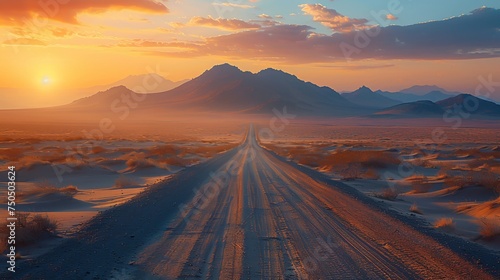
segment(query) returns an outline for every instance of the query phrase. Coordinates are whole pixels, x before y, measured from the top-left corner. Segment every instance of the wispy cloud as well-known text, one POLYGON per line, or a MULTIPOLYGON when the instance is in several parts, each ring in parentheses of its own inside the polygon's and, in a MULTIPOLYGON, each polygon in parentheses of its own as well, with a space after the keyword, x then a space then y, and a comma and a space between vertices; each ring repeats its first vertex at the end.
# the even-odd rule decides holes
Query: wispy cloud
POLYGON ((4 44, 7 45, 34 45, 43 46, 47 45, 46 43, 40 40, 31 38, 15 38, 13 39, 6 40, 2 43, 4 44))
POLYGON ((305 14, 312 16, 314 21, 318 22, 334 31, 341 32, 348 32, 370 28, 367 19, 360 19, 350 18, 341 14, 334 9, 330 9, 320 4, 301 4, 299 6, 305 14))
POLYGON ((254 6, 245 4, 241 4, 226 2, 215 2, 211 4, 215 6, 229 7, 234 8, 248 9, 256 7, 254 6))
MULTIPOLYGON (((346 57, 341 45, 349 45, 355 50, 350 58, 354 60, 367 59, 423 59, 427 60, 444 59, 470 59, 500 57, 500 20, 500 10, 488 8, 484 8, 473 11, 469 14, 443 20, 423 23, 406 26, 396 26, 380 27, 376 36, 370 38, 369 44, 362 46, 356 46, 356 37, 366 31, 359 31, 336 33, 329 35, 316 33, 312 27, 305 25, 289 25, 281 24, 220 36, 208 38, 204 41, 191 45, 191 49, 183 54, 187 56, 222 55, 230 57, 243 58, 251 57, 255 59, 281 61, 291 63, 323 62, 330 61, 345 61, 346 57)), ((365 30, 374 35, 377 29, 373 26, 373 30, 365 30)), ((172 55, 166 52, 162 55, 172 55)))
POLYGON ((393 20, 391 21, 398 20, 398 17, 392 14, 387 14, 386 17, 387 20, 393 20))
POLYGON ((228 30, 252 29, 257 29, 261 27, 259 24, 252 23, 237 19, 226 19, 222 18, 202 17, 197 16, 192 18, 188 23, 188 25, 193 25, 211 27, 228 30))
POLYGON ((82 0, 60 1, 46 1, 24 0, 17 0, 13 1, 0 1, 0 25, 24 25, 26 20, 30 20, 36 17, 47 18, 57 21, 74 24, 78 24, 78 15, 82 13, 101 13, 110 10, 118 10, 127 9, 141 11, 151 13, 168 13, 169 11, 166 6, 159 2, 151 0, 82 0))

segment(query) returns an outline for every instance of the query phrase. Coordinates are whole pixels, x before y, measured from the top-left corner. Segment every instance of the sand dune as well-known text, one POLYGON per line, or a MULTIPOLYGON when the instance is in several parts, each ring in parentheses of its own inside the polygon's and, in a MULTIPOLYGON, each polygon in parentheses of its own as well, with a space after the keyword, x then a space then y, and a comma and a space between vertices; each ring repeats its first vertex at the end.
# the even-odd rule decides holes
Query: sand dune
MULTIPOLYGON (((461 255, 436 241, 440 237, 433 232, 422 233, 418 225, 409 226, 406 219, 385 210, 358 192, 341 183, 337 183, 314 171, 290 163, 286 160, 261 148, 251 130, 245 142, 238 147, 196 166, 186 169, 162 184, 157 185, 128 202, 102 213, 83 227, 76 239, 69 240, 43 257, 23 265, 20 278, 40 277, 123 278, 220 278, 225 279, 262 277, 266 279, 285 276, 294 279, 314 278, 327 279, 342 277, 363 278, 384 278, 388 276, 406 278, 472 278, 491 279, 495 278, 468 261, 461 255), (218 179, 228 183, 216 187, 212 181, 218 179), (199 187, 202 195, 194 195, 199 187)), ((491 253, 456 239, 447 239, 458 244, 452 247, 468 248, 484 257, 483 264, 495 273, 491 253)))

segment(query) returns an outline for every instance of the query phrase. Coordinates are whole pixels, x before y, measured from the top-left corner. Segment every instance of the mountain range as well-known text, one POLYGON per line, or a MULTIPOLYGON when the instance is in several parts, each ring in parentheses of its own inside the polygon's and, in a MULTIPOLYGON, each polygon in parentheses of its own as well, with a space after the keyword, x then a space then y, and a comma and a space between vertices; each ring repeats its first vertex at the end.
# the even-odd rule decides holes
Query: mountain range
MULTIPOLYGON (((123 107, 134 110, 134 114, 158 117, 166 114, 185 115, 203 113, 217 114, 222 113, 253 115, 274 115, 276 111, 304 117, 317 116, 325 117, 330 116, 338 117, 367 116, 382 118, 432 118, 441 117, 459 107, 471 109, 472 105, 477 106, 468 112, 475 118, 500 118, 500 105, 468 94, 454 94, 433 86, 415 87, 396 93, 374 91, 364 86, 352 92, 340 94, 329 87, 321 87, 309 82, 304 81, 291 74, 278 70, 269 68, 256 73, 247 72, 228 64, 222 64, 213 67, 194 79, 182 83, 175 88, 156 93, 137 93, 125 85, 115 85, 109 89, 100 91, 93 95, 79 99, 67 105, 54 107, 58 112, 73 113, 83 117, 92 113, 99 114, 111 111, 122 111, 123 107)), ((142 82, 145 77, 131 76, 126 81, 142 82)), ((173 83, 167 83, 168 88, 173 83)))
POLYGON ((379 108, 384 108, 396 105, 401 103, 401 101, 393 99, 378 92, 374 92, 366 86, 362 86, 362 87, 352 92, 348 93, 343 93, 342 96, 348 100, 358 105, 366 107, 379 108))
POLYGON ((84 94, 87 93, 87 95, 106 90, 115 87, 120 86, 124 86, 130 89, 138 92, 147 93, 153 93, 164 92, 180 86, 188 80, 183 80, 175 82, 167 79, 162 76, 155 73, 149 73, 151 74, 134 75, 130 75, 122 79, 112 83, 105 85, 95 86, 79 90, 80 94, 84 94))
MULTIPOLYGON (((318 86, 309 82, 302 81, 295 76, 282 71, 269 68, 256 73, 242 71, 236 67, 228 64, 215 66, 198 77, 191 80, 174 89, 162 93, 150 94, 140 104, 141 109, 155 110, 162 109, 170 111, 174 110, 193 111, 256 114, 272 114, 274 109, 281 110, 286 107, 286 111, 305 116, 352 116, 364 113, 368 110, 347 100, 331 88, 318 86)), ((112 88, 107 91, 99 93, 93 96, 78 100, 69 105, 76 108, 102 106, 109 109, 109 104, 114 100, 119 100, 122 94, 130 94, 130 90, 125 87, 121 86, 112 88)))

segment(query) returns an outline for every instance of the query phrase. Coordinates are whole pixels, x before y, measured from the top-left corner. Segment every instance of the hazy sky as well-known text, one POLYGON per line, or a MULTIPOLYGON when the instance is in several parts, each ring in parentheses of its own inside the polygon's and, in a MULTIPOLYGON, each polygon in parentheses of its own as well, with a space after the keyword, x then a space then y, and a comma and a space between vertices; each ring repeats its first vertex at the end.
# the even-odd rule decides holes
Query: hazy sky
MULTIPOLYGON (((0 88, 28 88, 33 94, 55 102, 64 94, 65 90, 110 83, 132 74, 142 74, 158 68, 161 75, 172 80, 192 78, 214 65, 228 62, 245 70, 256 71, 269 67, 278 68, 296 75, 302 79, 329 86, 338 91, 351 90, 365 84, 373 89, 396 90, 417 84, 436 84, 450 90, 473 91, 479 83, 478 78, 491 76, 494 81, 500 80, 500 1, 410 0, 337 0, 333 1, 257 0, 210 1, 180 0, 165 1, 135 0, 19 0, 0 2, 0 53, 3 71, 0 77, 0 88)), ((500 97, 500 88, 493 96, 500 97)))

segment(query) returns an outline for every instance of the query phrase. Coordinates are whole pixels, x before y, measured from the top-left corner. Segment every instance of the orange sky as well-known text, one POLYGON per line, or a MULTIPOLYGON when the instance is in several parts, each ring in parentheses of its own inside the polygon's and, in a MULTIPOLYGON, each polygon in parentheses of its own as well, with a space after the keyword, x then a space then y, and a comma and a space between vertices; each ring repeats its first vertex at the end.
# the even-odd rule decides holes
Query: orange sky
MULTIPOLYGON (((320 18, 326 13, 334 14, 339 12, 319 4, 294 6, 301 18, 292 13, 288 16, 267 15, 264 10, 255 8, 259 0, 239 1, 232 14, 223 14, 210 3, 205 3, 195 6, 180 1, 158 2, 147 0, 120 1, 116 0, 74 0, 62 5, 55 0, 44 2, 54 4, 44 7, 34 0, 4 1, 0 4, 1 59, 4 71, 0 77, 0 88, 28 89, 33 96, 43 99, 45 104, 58 104, 68 90, 107 84, 133 74, 145 74, 151 69, 160 69, 159 74, 173 81, 192 78, 214 65, 229 62, 243 70, 256 71, 270 67, 281 69, 296 75, 302 79, 329 86, 338 91, 353 90, 365 84, 373 89, 397 90, 417 84, 436 84, 449 90, 472 91, 478 83, 478 77, 490 75, 500 77, 500 58, 467 59, 399 57, 390 58, 336 59, 322 59, 301 51, 300 41, 294 46, 287 42, 283 43, 279 39, 265 45, 263 50, 255 49, 241 50, 237 43, 249 39, 249 44, 264 31, 273 29, 273 36, 284 36, 282 41, 288 40, 292 31, 301 36, 309 29, 295 30, 306 24, 318 24, 313 33, 307 33, 307 40, 316 36, 328 36, 319 33, 321 28, 330 29, 335 33, 346 33, 356 29, 363 30, 372 26, 366 21, 345 17, 352 25, 336 30, 338 24, 320 18), (281 30, 286 30, 281 34, 275 34, 281 30), (264 57, 259 54, 268 52, 264 57)), ((314 45, 303 45, 312 49, 325 47, 314 45)))

